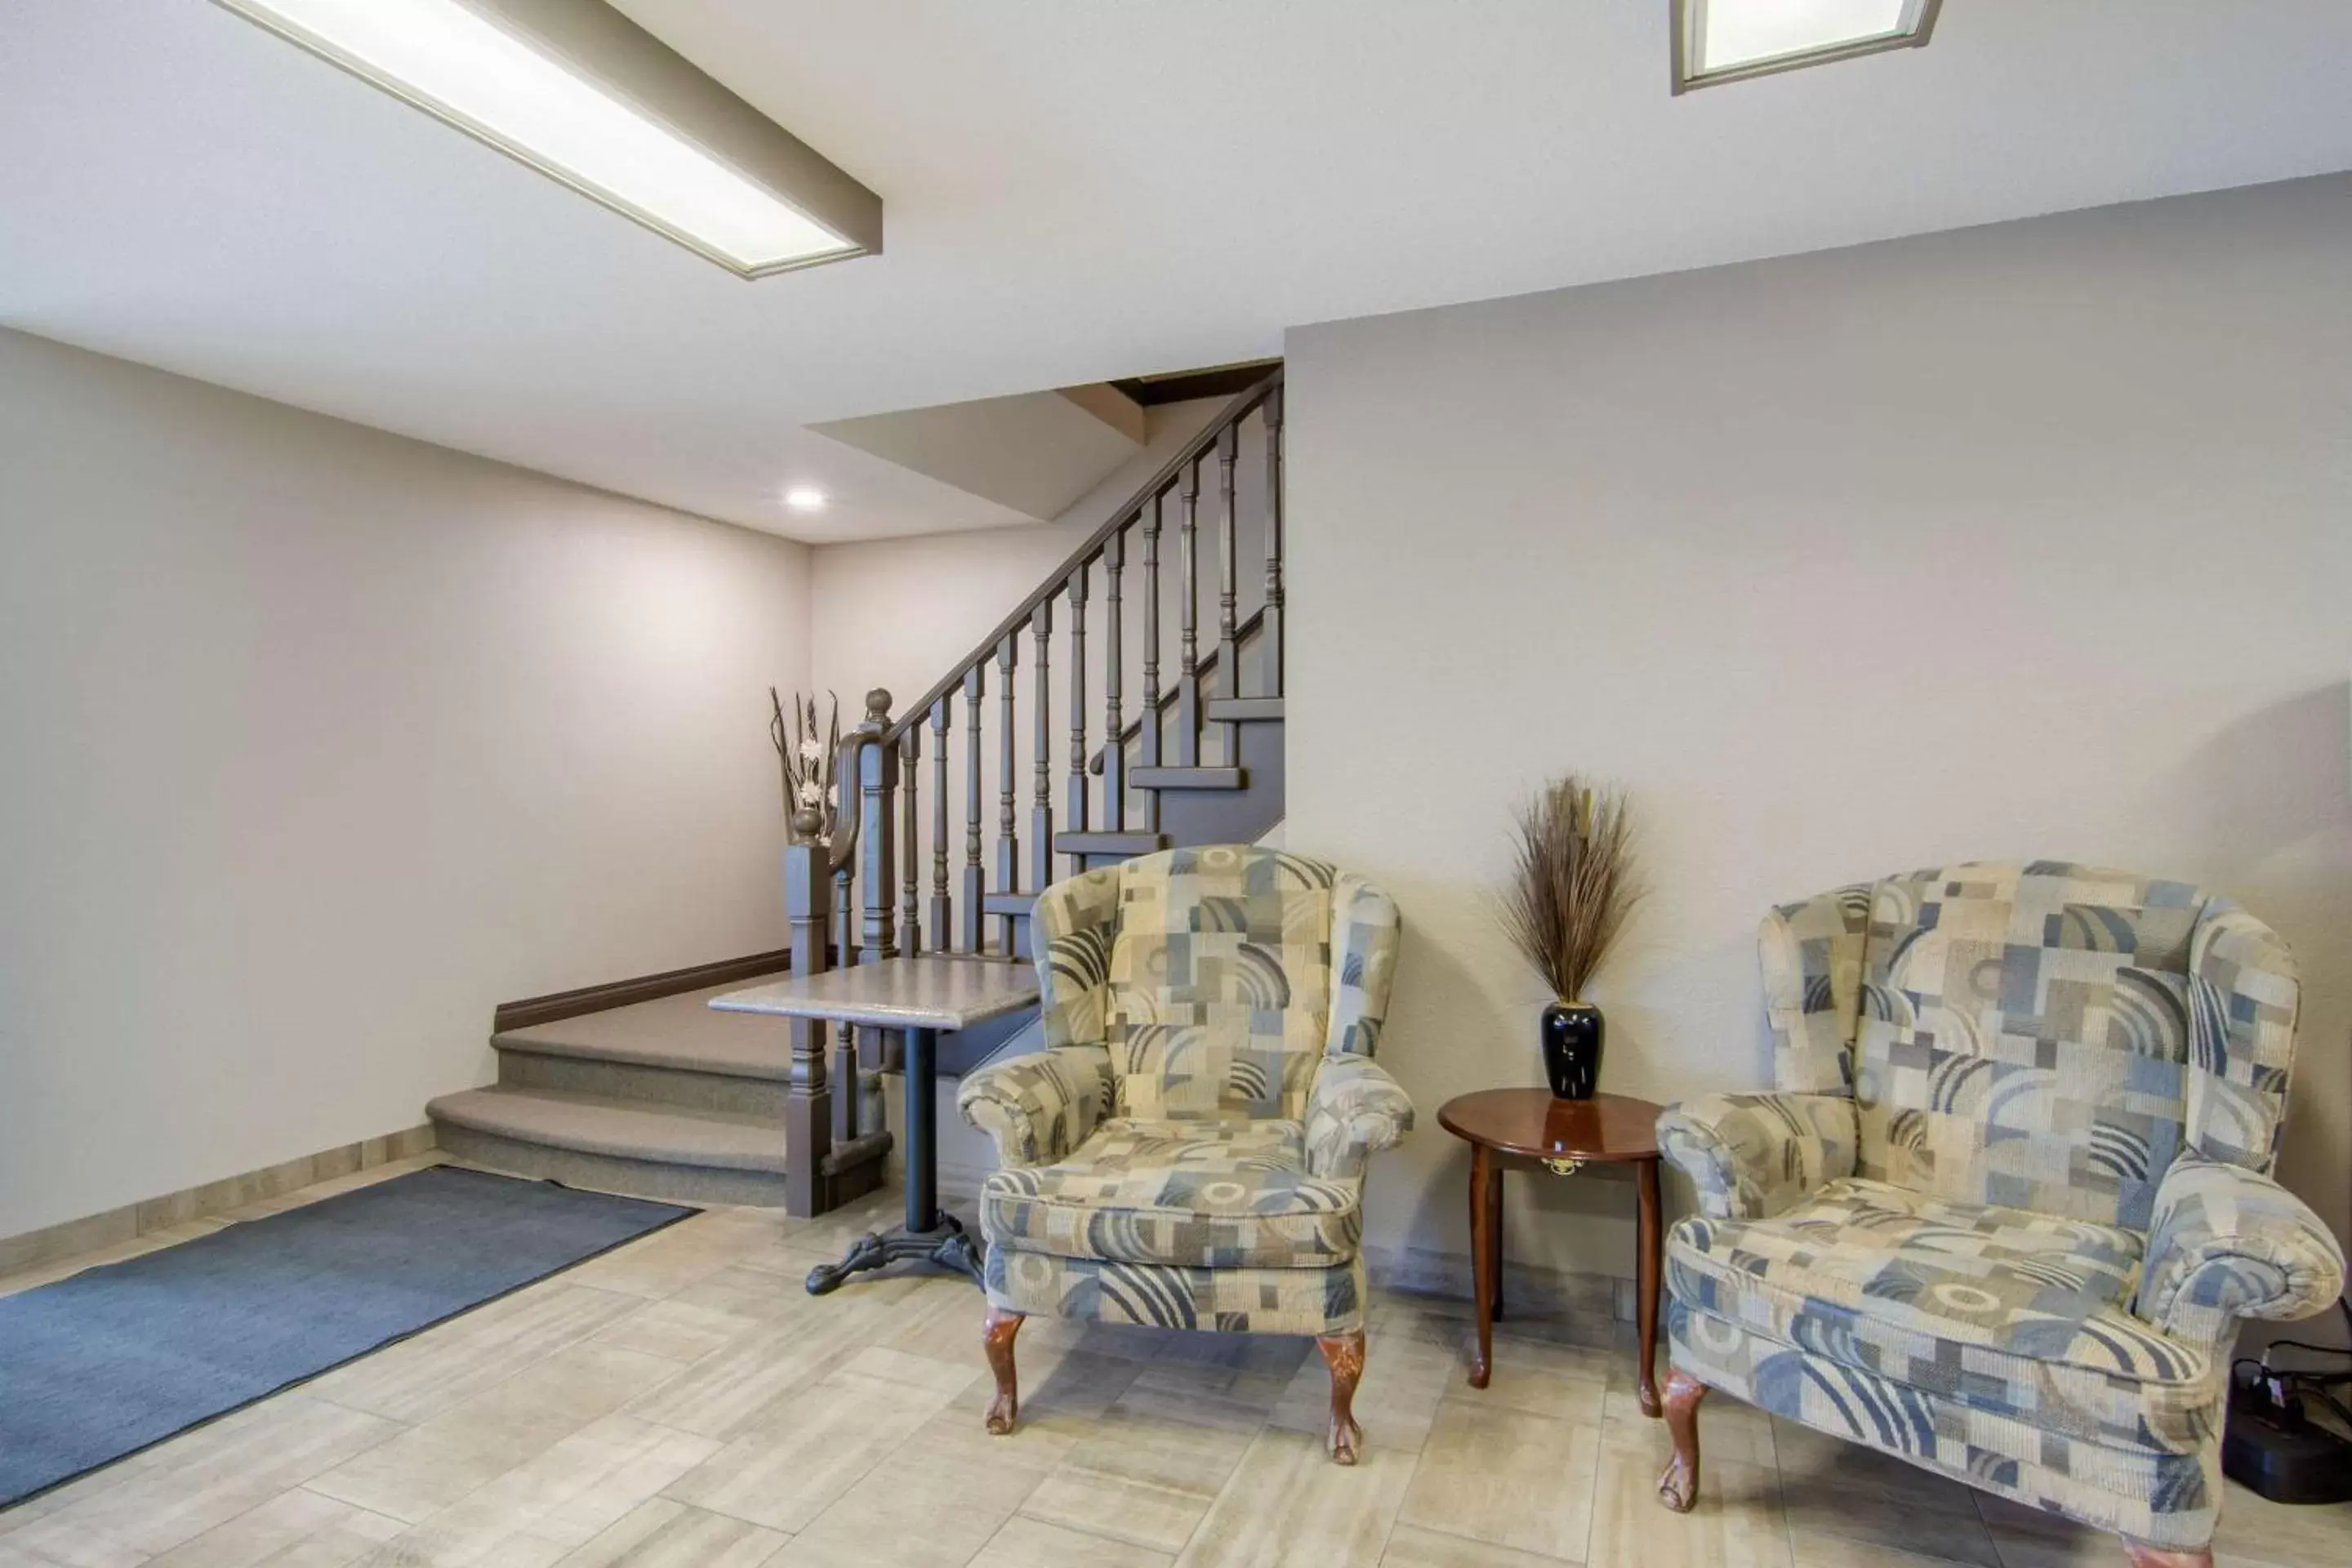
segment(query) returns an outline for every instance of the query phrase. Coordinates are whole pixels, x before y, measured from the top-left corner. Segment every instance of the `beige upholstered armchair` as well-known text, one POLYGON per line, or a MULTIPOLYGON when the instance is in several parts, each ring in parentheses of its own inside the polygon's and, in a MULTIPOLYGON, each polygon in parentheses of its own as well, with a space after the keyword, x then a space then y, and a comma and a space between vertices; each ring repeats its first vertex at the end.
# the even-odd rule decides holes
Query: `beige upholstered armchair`
POLYGON ((2121 1534, 2135 1564, 2209 1564, 2221 1489, 2219 1452, 2231 1348, 2242 1320, 2310 1316, 2337 1299, 2346 1260, 2336 1237, 2273 1178, 2294 1037, 2299 984, 2287 949, 2250 913, 2188 885, 2061 863, 1964 864, 1843 889, 1772 912, 1759 934, 1778 1092, 1707 1096, 1661 1118, 1661 1149, 1696 1183, 1702 1213, 1674 1226, 1667 1242, 1672 1370, 1665 1405, 1676 1452, 1659 1487, 1670 1508, 1689 1508, 1699 1479, 1696 1406, 1711 1385, 1788 1419, 1885 1450, 1979 1488, 2121 1534))
POLYGON ((958 1103, 965 1120, 994 1139, 1003 1167, 984 1179, 979 1215, 987 1243, 985 1343, 998 1386, 987 1428, 1009 1433, 1018 1412, 1013 1340, 1024 1316, 1034 1314, 1186 1329, 1316 1336, 1332 1375, 1329 1450, 1340 1464, 1354 1463, 1360 1433, 1349 1406, 1364 1356, 1365 1279, 1359 1247, 1366 1162, 1411 1128, 1412 1104, 1373 1059, 1400 935, 1396 906, 1372 886, 1316 859, 1245 846, 1168 850, 1082 875, 1046 890, 1034 908, 1046 1050, 987 1067, 965 1078, 958 1103))

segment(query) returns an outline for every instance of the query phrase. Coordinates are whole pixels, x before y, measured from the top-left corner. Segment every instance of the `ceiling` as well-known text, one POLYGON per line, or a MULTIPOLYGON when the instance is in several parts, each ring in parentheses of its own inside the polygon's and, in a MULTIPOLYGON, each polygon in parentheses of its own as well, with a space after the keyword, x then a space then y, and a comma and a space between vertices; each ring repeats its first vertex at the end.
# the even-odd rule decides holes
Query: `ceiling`
POLYGON ((2352 166, 2352 7, 2335 0, 1946 0, 1931 46, 1669 98, 1665 0, 1192 0, 1108 5, 1099 0, 617 0, 631 16, 884 196, 886 255, 745 283, 200 0, 0 0, 0 323, 746 525, 814 540, 931 531, 1026 521, 1022 514, 804 430, 809 423, 1272 355, 1286 325, 1685 268, 2352 166), (781 489, 809 482, 835 498, 814 520, 782 509, 781 489))

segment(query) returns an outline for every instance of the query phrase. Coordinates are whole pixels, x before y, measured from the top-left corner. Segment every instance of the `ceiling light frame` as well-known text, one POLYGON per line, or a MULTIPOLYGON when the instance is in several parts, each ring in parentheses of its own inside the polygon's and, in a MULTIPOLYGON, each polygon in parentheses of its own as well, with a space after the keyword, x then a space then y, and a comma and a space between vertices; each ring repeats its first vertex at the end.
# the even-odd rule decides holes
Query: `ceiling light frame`
POLYGON ((215 0, 215 4, 586 197, 741 277, 755 279, 883 251, 883 212, 879 196, 603 0, 454 0, 457 5, 546 57, 565 70, 840 240, 839 247, 769 263, 749 264, 668 219, 597 184, 593 173, 570 169, 276 11, 268 0, 215 0))
POLYGON ((1942 0, 1906 0, 1904 11, 1906 25, 1892 33, 1776 56, 1694 75, 1692 68, 1700 52, 1698 46, 1708 0, 1671 0, 1671 92, 1677 96, 1695 89, 1898 49, 1922 47, 1928 44, 1942 0))

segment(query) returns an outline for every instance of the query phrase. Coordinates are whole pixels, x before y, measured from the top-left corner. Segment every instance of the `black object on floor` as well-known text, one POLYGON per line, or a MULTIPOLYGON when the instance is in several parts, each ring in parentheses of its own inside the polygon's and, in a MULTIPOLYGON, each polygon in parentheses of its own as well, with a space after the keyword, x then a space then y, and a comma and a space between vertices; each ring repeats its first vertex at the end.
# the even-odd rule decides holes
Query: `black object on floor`
MULTIPOLYGON (((2242 1375, 2234 1378, 2224 1433, 2222 1461, 2225 1476, 2273 1501, 2290 1504, 2326 1504, 2352 1500, 2352 1441, 2312 1419, 2302 1395, 2284 1384, 2242 1375)), ((2240 1363, 2241 1373, 2253 1363, 2240 1363)))
POLYGON ((700 1211, 446 1166, 415 1171, 0 1300, 0 1509, 700 1211))

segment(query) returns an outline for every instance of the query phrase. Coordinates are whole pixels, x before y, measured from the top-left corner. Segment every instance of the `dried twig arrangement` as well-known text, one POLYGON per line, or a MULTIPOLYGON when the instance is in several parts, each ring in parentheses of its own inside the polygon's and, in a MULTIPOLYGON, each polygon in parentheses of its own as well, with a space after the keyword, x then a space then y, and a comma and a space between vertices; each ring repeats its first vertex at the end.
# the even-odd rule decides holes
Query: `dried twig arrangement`
POLYGON ((787 721, 787 710, 775 688, 772 688, 771 737, 780 761, 783 808, 788 826, 803 809, 820 813, 823 826, 814 837, 817 841, 829 841, 837 824, 834 797, 834 768, 841 740, 837 696, 829 693, 833 711, 827 727, 820 731, 814 698, 796 695, 787 721))
POLYGON ((1500 897, 1500 920, 1510 941, 1561 1001, 1576 1002, 1616 942, 1631 912, 1647 891, 1639 879, 1633 829, 1622 791, 1591 787, 1573 775, 1555 781, 1519 808, 1515 820, 1513 875, 1500 897))

